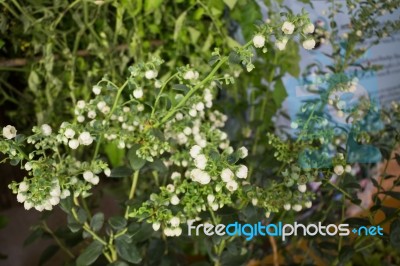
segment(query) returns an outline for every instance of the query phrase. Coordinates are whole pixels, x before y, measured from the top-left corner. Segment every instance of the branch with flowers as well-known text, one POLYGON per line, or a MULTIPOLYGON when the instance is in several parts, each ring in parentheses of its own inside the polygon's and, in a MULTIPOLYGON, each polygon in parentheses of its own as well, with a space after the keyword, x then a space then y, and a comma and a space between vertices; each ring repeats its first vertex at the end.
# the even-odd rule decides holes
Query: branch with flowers
MULTIPOLYGON (((225 221, 225 212, 230 212, 238 219, 250 220, 252 213, 262 214, 263 222, 282 218, 303 210, 312 211, 323 205, 312 206, 319 191, 310 189, 310 182, 323 180, 323 185, 330 186, 329 196, 336 196, 335 191, 340 192, 344 200, 357 201, 353 192, 341 186, 345 177, 355 170, 348 162, 349 155, 344 151, 336 152, 333 158, 323 148, 336 140, 332 132, 334 126, 320 114, 327 104, 332 105, 344 116, 344 104, 338 99, 328 97, 336 91, 350 91, 357 83, 357 78, 344 75, 338 84, 332 81, 334 77, 328 75, 325 83, 335 83, 321 97, 321 102, 304 104, 298 119, 291 123, 291 128, 297 131, 296 139, 283 139, 281 134, 256 130, 253 145, 237 145, 226 132, 228 116, 215 107, 220 87, 233 85, 243 69, 251 73, 256 67, 256 52, 274 53, 273 65, 278 63, 276 53, 285 50, 290 43, 300 42, 304 49, 311 50, 317 45, 313 35, 315 28, 305 12, 297 15, 283 12, 284 20, 259 24, 251 40, 226 54, 217 49, 212 52, 209 69, 201 70, 195 65, 180 66, 175 73, 165 72, 163 60, 155 56, 148 62, 137 63, 130 67, 125 81, 121 85, 105 77, 92 87, 91 99, 75 101, 73 119, 56 127, 45 124, 32 128, 32 135, 17 134, 17 129, 10 125, 3 127, 3 137, 0 141, 0 150, 12 165, 18 165, 28 173, 22 182, 12 182, 9 187, 27 210, 48 211, 59 205, 68 214, 68 226, 72 232, 81 233, 88 245, 77 259, 77 265, 88 265, 102 259, 113 265, 122 262, 141 264, 151 247, 139 244, 153 236, 158 240, 157 245, 164 245, 164 256, 177 252, 173 244, 177 237, 184 238, 187 234, 185 225, 196 223, 209 223, 216 225, 225 221), (92 194, 92 188, 108 178, 126 178, 126 198, 118 215, 106 218, 102 211, 92 214, 86 203, 92 194), (256 170, 249 156, 257 154, 258 145, 266 134, 269 142, 264 145, 273 148, 273 156, 279 167, 269 169, 276 178, 268 178, 258 183, 252 175, 256 170), (125 152, 124 166, 115 168, 105 156, 107 144, 125 152), (317 162, 330 161, 323 166, 310 164, 311 157, 299 162, 299 155, 305 150, 321 152, 317 162), (336 174, 337 180, 330 180, 336 174)), ((245 245, 243 239, 236 237, 213 237, 204 240, 210 247, 206 252, 214 265, 222 265, 225 251, 229 251, 235 243, 245 245)), ((357 58, 350 53, 354 48, 352 42, 344 60, 337 58, 333 68, 344 72, 357 58)), ((275 72, 274 68, 266 78, 269 86, 274 82, 275 72)), ((266 95, 262 102, 261 116, 263 116, 267 103, 266 95)), ((200 241, 193 240, 196 250, 200 241)))

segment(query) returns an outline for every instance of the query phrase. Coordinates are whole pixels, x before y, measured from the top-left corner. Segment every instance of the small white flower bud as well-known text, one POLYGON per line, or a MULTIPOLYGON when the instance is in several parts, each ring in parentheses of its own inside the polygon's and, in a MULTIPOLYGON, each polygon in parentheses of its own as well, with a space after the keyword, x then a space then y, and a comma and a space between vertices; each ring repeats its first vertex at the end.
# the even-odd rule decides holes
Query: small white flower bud
POLYGON ((334 170, 335 174, 339 176, 343 174, 344 173, 344 169, 342 165, 336 165, 334 168, 334 170))
POLYGON ((258 48, 262 48, 265 44, 265 37, 263 35, 259 34, 258 34, 253 37, 253 43, 254 47, 258 48))
POLYGON ((303 193, 307 190, 307 186, 305 184, 302 184, 298 185, 298 190, 302 193, 303 193))
POLYGON ((154 222, 152 225, 152 227, 154 231, 158 231, 159 230, 161 226, 160 222, 154 222))

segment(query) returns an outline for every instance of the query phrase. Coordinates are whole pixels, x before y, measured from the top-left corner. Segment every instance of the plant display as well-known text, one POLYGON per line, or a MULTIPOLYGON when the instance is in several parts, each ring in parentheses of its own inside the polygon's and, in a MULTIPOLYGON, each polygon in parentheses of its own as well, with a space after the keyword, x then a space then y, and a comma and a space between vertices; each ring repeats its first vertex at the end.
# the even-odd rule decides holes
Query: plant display
POLYGON ((11 182, 9 187, 26 210, 46 212, 60 207, 66 214, 68 231, 54 232, 47 226, 45 216, 36 230, 51 235, 57 244, 44 253, 42 263, 60 249, 68 256, 69 263, 80 265, 178 265, 242 265, 272 254, 274 264, 316 263, 320 260, 338 265, 364 263, 372 253, 375 261, 389 260, 393 265, 400 262, 398 233, 400 229, 399 210, 382 204, 387 197, 400 199, 399 192, 393 191, 400 177, 386 172, 399 141, 400 115, 398 103, 384 109, 374 97, 363 97, 350 105, 340 96, 356 91, 363 78, 378 72, 379 66, 363 63, 360 59, 370 46, 378 44, 381 38, 395 33, 399 28, 399 21, 380 22, 379 17, 386 12, 395 12, 400 5, 395 1, 346 1, 351 27, 345 34, 340 33, 335 21, 344 6, 333 1, 329 4, 329 27, 313 22, 304 10, 297 14, 281 4, 265 2, 269 19, 261 21, 261 7, 257 1, 79 1, 33 2, 26 6, 15 0, 0 3, 4 11, 1 15, 3 33, 18 32, 0 40, 1 50, 12 58, 16 55, 32 58, 32 62, 9 60, 1 66, 2 102, 14 107, 6 113, 11 121, 23 116, 20 121, 3 125, 0 146, 3 160, 24 171, 24 180, 11 182), (296 222, 325 225, 326 235, 300 234, 281 239, 259 233, 261 226, 296 222), (283 80, 286 74, 296 77, 303 90, 313 93, 291 117, 282 105, 288 95, 283 80), (299 66, 299 50, 314 50, 322 43, 330 43, 329 65, 314 63, 302 71, 299 66), (363 226, 376 228, 378 234, 345 236, 329 231, 329 225, 346 224, 356 231, 363 226), (372 196, 373 205, 364 207, 357 194, 361 190, 360 181, 367 177, 377 190, 372 196), (112 216, 107 216, 98 205, 103 190, 108 190, 112 198, 122 201, 112 216), (258 229, 242 227, 241 234, 218 234, 219 225, 236 223, 258 225, 258 229), (346 217, 350 202, 365 209, 365 217, 346 217), (372 169, 383 160, 386 166, 380 183, 373 178, 372 169), (24 91, 20 92, 12 81, 18 75, 25 76, 24 91), (394 179, 391 189, 384 189, 381 182, 394 179), (379 212, 385 213, 385 220, 376 221, 379 212), (298 246, 303 240, 306 246, 304 253, 298 246), (13 23, 12 18, 19 18, 23 24, 13 23), (383 232, 380 227, 388 224, 390 229, 383 232), (277 120, 287 122, 282 127, 277 120), (234 36, 241 29, 242 36, 234 36))

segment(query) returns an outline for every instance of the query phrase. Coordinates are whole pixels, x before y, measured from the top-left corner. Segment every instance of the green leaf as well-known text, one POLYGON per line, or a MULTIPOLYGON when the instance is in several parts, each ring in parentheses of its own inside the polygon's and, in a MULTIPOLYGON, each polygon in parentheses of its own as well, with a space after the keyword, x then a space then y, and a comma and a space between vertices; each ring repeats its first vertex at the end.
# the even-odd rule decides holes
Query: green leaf
POLYGON ((399 218, 395 220, 391 223, 390 230, 390 241, 392 246, 396 248, 400 248, 400 220, 399 218))
POLYGON ((132 169, 124 166, 123 166, 112 169, 111 172, 110 177, 113 178, 120 178, 127 177, 132 175, 133 171, 132 169))
POLYGON ((177 40, 182 28, 184 20, 185 20, 187 13, 186 11, 181 14, 180 15, 176 21, 175 24, 173 39, 176 41, 177 40))
POLYGON ((119 230, 127 226, 127 221, 124 217, 118 216, 114 216, 109 219, 108 222, 113 229, 115 230, 119 230))
POLYGON ((76 262, 77 266, 79 266, 90 265, 96 261, 102 252, 102 249, 103 247, 101 243, 97 241, 94 241, 84 250, 78 258, 76 262))
POLYGON ((224 3, 231 9, 233 9, 236 4, 238 0, 223 0, 224 3))
POLYGON ((146 161, 146 160, 141 158, 137 156, 137 151, 140 147, 140 145, 139 144, 135 144, 129 151, 128 153, 128 157, 130 165, 134 170, 139 170, 145 165, 146 161))
POLYGON ((25 240, 23 244, 24 247, 32 243, 42 236, 43 235, 43 231, 42 228, 38 227, 33 230, 33 231, 25 240))
POLYGON ((234 49, 238 47, 241 47, 241 45, 234 39, 228 36, 227 38, 226 36, 226 41, 229 48, 234 49))
POLYGON ((104 223, 104 214, 102 213, 96 213, 92 218, 90 222, 90 226, 95 232, 101 229, 104 223))
POLYGON ((282 105, 282 103, 286 98, 288 95, 286 91, 285 87, 281 79, 278 79, 275 83, 275 85, 272 96, 273 96, 274 101, 276 104, 278 108, 282 105))
POLYGON ((163 160, 158 159, 156 160, 152 163, 150 165, 151 168, 159 172, 160 173, 164 173, 168 171, 168 169, 162 161, 163 160))
POLYGON ((192 27, 189 27, 187 28, 190 35, 191 42, 194 44, 196 44, 201 34, 201 32, 192 27))
POLYGON ((51 245, 47 247, 42 253, 39 260, 39 266, 43 265, 47 261, 55 255, 59 249, 59 246, 55 245, 51 245))
POLYGON ((123 238, 117 238, 115 241, 117 252, 120 257, 127 261, 131 263, 136 264, 140 263, 142 259, 139 252, 136 247, 134 243, 129 243, 123 238))
POLYGON ((148 239, 153 235, 154 231, 152 228, 151 224, 145 223, 141 224, 135 223, 131 223, 128 229, 129 234, 131 237, 132 242, 136 243, 141 242, 142 242, 148 239))
POLYGON ((188 91, 189 93, 190 88, 187 86, 183 84, 174 84, 172 87, 172 89, 184 92, 185 95, 188 91))
MULTIPOLYGON (((162 4, 163 0, 145 0, 145 6, 144 4, 145 13, 147 14, 152 12, 156 9, 162 4)), ((135 2, 137 1, 132 1, 135 2)))
POLYGON ((343 246, 340 251, 339 254, 339 259, 340 263, 344 264, 352 258, 354 253, 354 249, 352 247, 348 246, 343 246))
POLYGON ((116 167, 121 165, 123 164, 123 160, 125 156, 125 149, 120 149, 118 148, 116 143, 111 142, 107 144, 106 144, 104 148, 106 154, 110 162, 112 167, 116 167))

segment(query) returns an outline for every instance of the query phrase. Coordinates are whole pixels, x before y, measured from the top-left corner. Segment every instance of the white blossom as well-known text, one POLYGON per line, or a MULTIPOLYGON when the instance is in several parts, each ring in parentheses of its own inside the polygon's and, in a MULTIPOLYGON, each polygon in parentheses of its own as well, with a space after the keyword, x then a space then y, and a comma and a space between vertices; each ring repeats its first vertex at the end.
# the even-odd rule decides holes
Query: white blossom
POLYGON ((83 173, 83 177, 87 182, 91 182, 91 180, 92 180, 94 176, 93 172, 92 172, 88 170, 83 173))
POLYGON ((253 43, 254 47, 258 48, 262 48, 265 44, 265 37, 263 35, 259 34, 258 34, 253 37, 253 43))
POLYGON ((312 206, 312 202, 310 201, 308 201, 304 203, 304 206, 307 208, 311 208, 312 206))
POLYGON ((304 49, 310 50, 314 48, 316 44, 315 40, 313 39, 308 39, 304 41, 303 44, 302 43, 304 49))
POLYGON ((292 209, 297 212, 300 212, 302 209, 302 205, 298 204, 294 204, 296 205, 293 205, 292 209))
POLYGON ((79 143, 87 146, 88 145, 92 144, 93 140, 93 139, 89 132, 82 132, 79 136, 78 141, 79 139, 79 143))
POLYGON ((142 88, 138 88, 133 91, 133 96, 137 99, 139 99, 143 97, 143 92, 142 88))
POLYGON ((111 172, 110 168, 106 168, 105 170, 104 168, 104 173, 108 178, 111 174, 111 172))
POLYGON ((203 111, 204 109, 204 103, 202 102, 200 102, 195 105, 195 109, 198 111, 203 111))
POLYGON ((73 139, 68 142, 68 146, 72 149, 77 149, 79 145, 79 141, 75 139, 73 139))
POLYGON ((287 21, 283 23, 282 28, 281 28, 284 33, 289 35, 292 34, 295 28, 294 24, 288 21, 287 21))
POLYGON ((315 28, 314 24, 310 23, 309 23, 305 25, 303 29, 303 33, 306 34, 310 34, 314 32, 315 28))
POLYGON ((345 172, 347 173, 351 173, 352 169, 351 165, 346 165, 345 168, 345 172))
POLYGON ((53 197, 59 197, 61 195, 61 191, 59 186, 58 185, 56 186, 50 191, 50 195, 53 197))
POLYGON ((334 170, 335 174, 339 176, 343 174, 344 172, 344 167, 341 165, 336 165, 334 168, 334 170))
POLYGON ((288 39, 284 37, 284 38, 281 39, 275 42, 275 46, 279 49, 277 50, 282 50, 280 51, 284 50, 288 41, 288 39))
POLYGON ((189 110, 189 115, 193 117, 196 117, 197 115, 197 110, 196 109, 193 109, 189 110))
POLYGON ((72 139, 75 135, 75 131, 73 129, 69 128, 67 128, 64 133, 64 136, 68 138, 68 139, 72 139))
POLYGON ((71 194, 69 190, 67 189, 63 189, 65 190, 62 190, 60 197, 62 199, 64 199, 70 196, 71 194))
POLYGON ((173 229, 173 235, 176 236, 180 236, 182 233, 182 229, 179 227, 177 227, 173 229))
POLYGON ((50 204, 54 206, 58 204, 59 204, 60 200, 60 197, 51 197, 49 200, 50 204))
POLYGON ((161 226, 160 222, 154 222, 152 225, 152 227, 154 231, 158 231, 159 230, 161 226))
POLYGON ((140 112, 144 110, 144 105, 142 104, 138 104, 137 106, 137 110, 140 112))
POLYGON ((183 114, 179 112, 175 115, 175 119, 179 121, 183 119, 183 114))
POLYGON ((172 193, 173 192, 175 191, 175 186, 172 184, 168 184, 166 187, 167 191, 172 193))
POLYGON ((153 79, 157 77, 158 73, 157 71, 153 70, 147 70, 145 73, 145 78, 151 80, 149 79, 153 79))
POLYGON ((226 188, 230 191, 232 192, 237 190, 238 186, 238 183, 236 181, 232 180, 226 183, 226 188))
POLYGON ((3 136, 7 139, 11 139, 15 137, 16 137, 16 135, 17 131, 15 127, 10 125, 5 126, 7 127, 3 127, 3 136))
POLYGON ((84 122, 85 118, 84 116, 80 115, 77 117, 77 121, 81 123, 84 122))
POLYGON ((201 154, 197 155, 194 162, 196 167, 202 170, 204 170, 206 166, 207 162, 207 159, 205 155, 201 154))
POLYGON ((92 110, 90 110, 87 115, 89 117, 87 118, 94 119, 96 116, 96 112, 92 110))
POLYGON ((210 203, 214 202, 215 198, 216 197, 212 194, 208 194, 210 195, 207 195, 207 201, 210 203))
POLYGON ((192 129, 189 127, 185 127, 183 131, 184 134, 186 135, 190 135, 192 133, 192 129))
POLYGON ((23 193, 18 193, 17 196, 17 200, 19 203, 23 203, 26 199, 26 195, 23 193))
POLYGON ((84 109, 86 105, 86 104, 84 100, 80 100, 76 103, 78 104, 76 105, 78 109, 84 109))
POLYGON ((25 201, 24 204, 24 206, 25 210, 29 210, 33 207, 33 203, 29 201, 25 201))
POLYGON ((194 145, 190 150, 190 155, 192 158, 196 158, 200 153, 202 149, 200 146, 196 145, 194 145))
POLYGON ((180 201, 180 200, 177 195, 174 194, 171 198, 170 201, 172 205, 178 205, 180 201))
POLYGON ((94 185, 97 185, 99 182, 99 178, 97 175, 93 177, 90 182, 94 185))
POLYGON ((232 179, 233 181, 234 173, 228 168, 224 168, 226 169, 223 169, 221 173, 221 177, 222 181, 227 182, 231 181, 232 179))
POLYGON ((95 95, 99 95, 101 92, 101 87, 97 85, 93 86, 92 90, 95 95))
POLYGON ((236 171, 236 176, 239 178, 243 179, 247 178, 248 173, 248 169, 247 166, 243 165, 240 165, 238 169, 236 171))
POLYGON ((251 201, 253 206, 256 206, 258 203, 258 199, 256 198, 252 198, 252 200, 251 201))
POLYGON ((176 227, 179 226, 180 222, 180 219, 177 217, 176 216, 172 217, 169 221, 169 223, 170 223, 172 227, 176 227))
POLYGON ((291 204, 289 203, 285 203, 287 204, 284 204, 283 208, 287 211, 291 209, 291 204))
POLYGON ((292 123, 291 121, 290 127, 293 129, 297 129, 298 127, 298 123, 293 121, 292 123))
POLYGON ((190 173, 190 175, 193 181, 198 182, 203 185, 208 184, 211 180, 211 178, 208 173, 199 169, 195 168, 190 173))
POLYGON ((238 149, 239 157, 242 159, 246 158, 248 155, 248 150, 247 148, 243 146, 244 147, 242 147, 238 149))
POLYGON ((52 132, 52 128, 47 124, 43 124, 41 127, 41 132, 42 130, 43 135, 48 136, 50 136, 52 132))
POLYGON ((178 172, 173 172, 171 175, 171 179, 174 180, 179 179, 181 176, 182 175, 178 172))
POLYGON ((307 190, 307 186, 305 184, 302 184, 298 185, 298 190, 302 193, 303 193, 307 190))
POLYGON ((199 73, 197 71, 189 70, 184 74, 183 78, 186 80, 198 79, 199 75, 199 73))
POLYGON ((25 163, 24 167, 26 171, 28 171, 32 170, 32 164, 30 162, 26 162, 28 163, 25 163))

